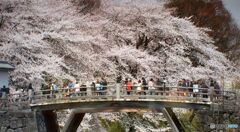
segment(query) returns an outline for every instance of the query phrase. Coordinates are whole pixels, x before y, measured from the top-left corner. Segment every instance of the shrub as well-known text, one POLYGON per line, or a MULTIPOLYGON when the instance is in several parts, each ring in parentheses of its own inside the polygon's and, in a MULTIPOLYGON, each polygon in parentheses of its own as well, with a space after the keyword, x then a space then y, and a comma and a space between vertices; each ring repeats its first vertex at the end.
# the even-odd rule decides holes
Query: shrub
POLYGON ((101 124, 105 129, 106 127, 107 132, 124 132, 125 130, 124 126, 122 126, 122 124, 120 122, 116 121, 117 122, 112 122, 108 120, 100 118, 99 118, 101 122, 101 124))

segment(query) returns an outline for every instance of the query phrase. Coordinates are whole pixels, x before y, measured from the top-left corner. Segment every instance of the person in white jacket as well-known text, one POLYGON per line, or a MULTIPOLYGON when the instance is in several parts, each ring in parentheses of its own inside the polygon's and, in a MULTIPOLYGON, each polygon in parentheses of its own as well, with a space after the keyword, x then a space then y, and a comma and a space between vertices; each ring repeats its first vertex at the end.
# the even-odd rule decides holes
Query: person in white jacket
POLYGON ((80 89, 80 85, 79 82, 76 82, 75 86, 74 84, 74 90, 75 96, 79 96, 80 94, 79 93, 80 89))
POLYGON ((92 96, 92 92, 91 83, 87 81, 86 84, 87 90, 87 94, 88 96, 92 96))
POLYGON ((140 95, 141 95, 142 91, 142 84, 140 79, 137 84, 137 94, 140 95))
POLYGON ((154 79, 153 81, 152 77, 148 83, 149 93, 151 95, 155 95, 155 90, 156 90, 154 86, 154 79))

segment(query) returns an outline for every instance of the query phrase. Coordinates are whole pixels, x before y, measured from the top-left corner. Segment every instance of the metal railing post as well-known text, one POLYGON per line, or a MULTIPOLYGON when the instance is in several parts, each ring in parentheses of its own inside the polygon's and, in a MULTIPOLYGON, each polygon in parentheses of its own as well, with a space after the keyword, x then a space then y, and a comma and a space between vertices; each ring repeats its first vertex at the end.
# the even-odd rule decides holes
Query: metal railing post
POLYGON ((116 83, 116 99, 120 99, 120 93, 121 83, 116 83))

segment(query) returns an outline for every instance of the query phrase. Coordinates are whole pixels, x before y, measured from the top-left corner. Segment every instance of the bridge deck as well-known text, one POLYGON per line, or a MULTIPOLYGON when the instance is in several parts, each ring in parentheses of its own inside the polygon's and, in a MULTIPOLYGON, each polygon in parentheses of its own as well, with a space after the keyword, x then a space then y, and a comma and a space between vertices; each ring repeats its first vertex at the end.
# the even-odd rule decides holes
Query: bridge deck
POLYGON ((68 98, 70 99, 57 99, 54 101, 50 101, 42 103, 32 104, 31 103, 31 107, 32 109, 43 110, 52 110, 71 109, 76 108, 81 110, 83 112, 125 112, 154 111, 159 111, 163 108, 168 107, 181 108, 202 109, 209 109, 211 103, 209 102, 198 102, 192 103, 194 102, 180 101, 159 100, 147 99, 134 99, 136 100, 130 99, 96 99, 86 100, 78 99, 74 99, 68 98))

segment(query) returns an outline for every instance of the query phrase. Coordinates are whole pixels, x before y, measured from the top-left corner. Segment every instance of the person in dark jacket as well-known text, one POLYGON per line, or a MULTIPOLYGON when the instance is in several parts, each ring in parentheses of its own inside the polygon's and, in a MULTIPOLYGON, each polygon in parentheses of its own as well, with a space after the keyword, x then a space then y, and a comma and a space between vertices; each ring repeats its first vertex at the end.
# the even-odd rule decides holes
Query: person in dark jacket
POLYGON ((148 85, 146 80, 143 76, 142 79, 142 83, 144 94, 145 96, 146 94, 146 93, 148 89, 147 85, 148 85))
POLYGON ((160 91, 155 94, 159 95, 157 94, 163 95, 163 82, 159 79, 161 78, 157 78, 156 85, 156 86, 157 91, 160 91))
POLYGON ((122 81, 122 76, 120 75, 118 75, 116 81, 117 83, 121 83, 122 81))
POLYGON ((6 86, 4 85, 1 91, 6 93, 6 86))
POLYGON ((214 82, 213 86, 214 84, 214 90, 217 96, 220 94, 220 89, 221 89, 219 84, 215 81, 214 82))
POLYGON ((210 79, 210 87, 214 87, 215 83, 215 82, 211 77, 210 79))
POLYGON ((28 90, 32 89, 31 90, 33 89, 32 84, 31 82, 28 87, 28 90))
POLYGON ((206 84, 205 82, 202 82, 201 86, 203 95, 202 97, 204 98, 208 98, 208 94, 207 96, 208 93, 208 90, 209 88, 206 84))
POLYGON ((2 89, 1 90, 2 94, 1 92, 2 95, 0 96, 3 97, 1 96, 7 97, 7 94, 9 94, 9 90, 7 89, 5 85, 4 85, 2 89))
POLYGON ((45 91, 49 89, 47 87, 43 82, 41 85, 41 90, 44 90, 42 92, 43 96, 45 94, 50 94, 50 91, 45 91))
POLYGON ((34 95, 33 90, 32 83, 30 83, 28 87, 28 98, 30 102, 31 102, 33 98, 33 93, 34 95))
POLYGON ((96 87, 95 82, 92 82, 91 85, 91 90, 94 94, 95 96, 96 94, 96 87))
POLYGON ((106 93, 107 89, 107 82, 105 78, 102 78, 102 82, 101 83, 102 87, 103 95, 106 95, 107 91, 106 93))
POLYGON ((80 85, 80 95, 82 96, 86 96, 87 94, 86 90, 87 92, 87 87, 85 83, 82 83, 84 84, 80 85))
POLYGON ((170 91, 169 87, 166 87, 167 79, 164 77, 162 78, 163 82, 163 86, 165 95, 169 96, 167 95, 169 95, 169 91, 170 91))

